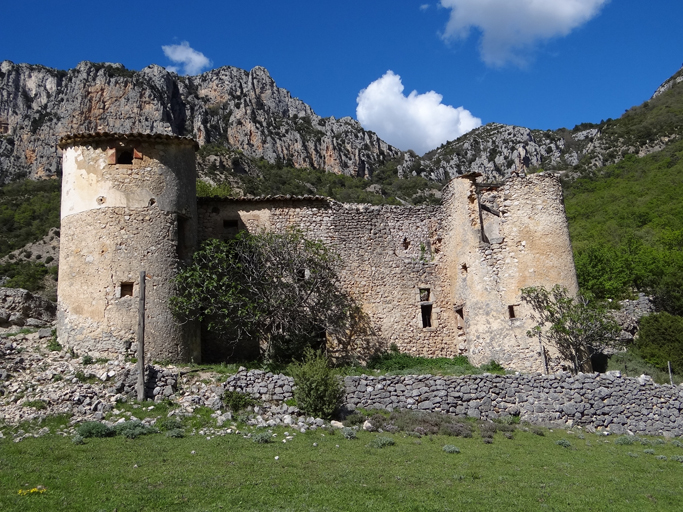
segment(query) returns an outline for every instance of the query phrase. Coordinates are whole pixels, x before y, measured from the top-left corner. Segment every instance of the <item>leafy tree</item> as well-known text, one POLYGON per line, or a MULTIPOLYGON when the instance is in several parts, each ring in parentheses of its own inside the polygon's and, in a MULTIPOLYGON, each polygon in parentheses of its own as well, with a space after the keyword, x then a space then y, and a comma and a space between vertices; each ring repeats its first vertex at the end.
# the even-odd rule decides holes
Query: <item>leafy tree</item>
POLYGON ((618 345, 620 329, 607 309, 604 303, 581 296, 572 297, 566 288, 556 285, 549 291, 542 287, 532 287, 521 289, 522 299, 532 307, 538 324, 527 332, 527 336, 532 337, 540 336, 541 340, 556 348, 563 360, 571 362, 572 373, 576 374, 588 366, 591 356, 607 347, 618 345))
POLYGON ((642 318, 636 344, 637 351, 645 361, 662 370, 667 370, 670 360, 673 372, 678 373, 683 372, 683 317, 671 315, 665 312, 661 312, 642 318))
POLYGON ((306 239, 301 232, 292 230, 284 233, 262 232, 257 234, 241 233, 230 241, 208 240, 194 256, 192 264, 180 272, 177 278, 178 294, 170 301, 175 314, 183 319, 197 319, 232 347, 245 342, 259 345, 261 356, 267 361, 287 361, 301 354, 305 347, 324 344, 326 335, 340 340, 346 338, 353 323, 352 315, 361 309, 342 289, 338 272, 339 256, 321 242, 306 239))

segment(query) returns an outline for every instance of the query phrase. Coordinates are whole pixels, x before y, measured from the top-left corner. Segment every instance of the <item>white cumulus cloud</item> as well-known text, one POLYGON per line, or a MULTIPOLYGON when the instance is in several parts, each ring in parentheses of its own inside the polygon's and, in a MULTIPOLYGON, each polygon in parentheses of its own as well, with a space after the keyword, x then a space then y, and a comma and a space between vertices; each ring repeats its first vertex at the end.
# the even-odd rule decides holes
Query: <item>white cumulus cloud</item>
POLYGON ((481 120, 462 107, 455 108, 442 103, 443 96, 433 91, 422 94, 412 91, 407 97, 403 93, 404 87, 399 76, 389 70, 380 78, 361 91, 358 96, 356 114, 358 120, 364 128, 375 132, 385 141, 403 150, 413 149, 419 155, 436 148, 447 141, 452 140, 481 125, 481 120))
POLYGON ((199 74, 202 70, 211 66, 212 62, 202 53, 190 47, 188 41, 183 41, 181 44, 163 45, 162 49, 165 55, 174 63, 179 65, 173 66, 167 66, 167 70, 185 75, 194 75, 199 74))
POLYGON ((510 63, 523 66, 526 62, 529 51, 533 49, 536 43, 556 37, 565 36, 597 15, 601 8, 610 0, 440 0, 440 5, 451 10, 450 17, 442 36, 445 40, 466 39, 473 27, 481 31, 480 50, 482 58, 486 64, 497 67, 510 63))

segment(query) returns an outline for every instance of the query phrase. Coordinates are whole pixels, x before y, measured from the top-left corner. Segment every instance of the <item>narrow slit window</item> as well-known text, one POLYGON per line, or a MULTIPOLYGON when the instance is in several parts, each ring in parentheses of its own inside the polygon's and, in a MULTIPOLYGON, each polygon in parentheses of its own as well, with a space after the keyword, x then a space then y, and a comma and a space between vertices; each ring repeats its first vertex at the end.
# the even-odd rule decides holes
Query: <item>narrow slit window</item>
POLYGON ((120 286, 120 296, 122 297, 129 296, 133 297, 133 293, 134 283, 132 282, 122 282, 120 286))
POLYGON ((421 310, 422 324, 423 328, 432 328, 432 304, 421 304, 421 310))
POLYGON ((464 335, 465 333, 464 312, 462 307, 455 310, 456 316, 457 330, 458 336, 464 335))
POLYGON ((516 318, 516 314, 515 307, 514 305, 509 305, 508 308, 509 317, 510 319, 514 319, 516 318))

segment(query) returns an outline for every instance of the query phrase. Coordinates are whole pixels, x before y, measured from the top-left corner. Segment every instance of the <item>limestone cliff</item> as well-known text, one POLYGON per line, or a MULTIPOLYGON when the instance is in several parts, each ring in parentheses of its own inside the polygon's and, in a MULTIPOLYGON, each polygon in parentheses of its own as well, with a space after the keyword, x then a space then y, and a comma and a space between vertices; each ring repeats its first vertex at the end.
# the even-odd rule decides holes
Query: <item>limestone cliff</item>
POLYGON ((683 135, 683 67, 659 87, 651 98, 640 105, 630 108, 618 119, 610 119, 596 123, 583 123, 570 130, 565 128, 544 131, 494 123, 487 124, 443 145, 419 158, 407 152, 398 170, 402 174, 418 174, 438 180, 442 180, 473 172, 481 173, 486 181, 499 181, 514 173, 543 169, 565 174, 570 178, 619 161, 627 154, 642 156, 660 150, 683 135))
POLYGON ((365 176, 388 159, 397 157, 402 153, 378 138, 374 133, 364 131, 359 123, 350 118, 320 118, 308 105, 277 86, 266 70, 260 67, 247 71, 231 67, 224 67, 191 77, 181 77, 153 64, 138 72, 128 70, 119 64, 81 62, 75 69, 63 71, 35 65, 19 64, 5 61, 0 64, 0 183, 22 176, 34 178, 54 176, 59 173, 61 164, 56 144, 59 137, 65 133, 102 131, 176 134, 194 136, 201 145, 216 144, 226 146, 248 157, 290 163, 297 167, 311 167, 348 175, 365 176))

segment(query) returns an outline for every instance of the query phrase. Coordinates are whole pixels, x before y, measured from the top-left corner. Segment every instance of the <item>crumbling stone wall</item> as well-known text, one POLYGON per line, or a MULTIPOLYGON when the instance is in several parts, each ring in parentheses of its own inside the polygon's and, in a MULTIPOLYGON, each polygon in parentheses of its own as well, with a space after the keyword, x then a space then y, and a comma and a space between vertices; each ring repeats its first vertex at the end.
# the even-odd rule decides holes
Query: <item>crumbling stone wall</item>
MULTIPOLYGON (((625 433, 678 436, 683 435, 683 388, 679 386, 657 385, 647 376, 636 378, 622 377, 618 372, 607 374, 581 374, 573 376, 566 372, 554 374, 437 376, 430 375, 392 376, 349 376, 344 379, 346 393, 344 401, 347 411, 358 408, 391 410, 408 409, 487 419, 493 419, 514 415, 533 424, 563 426, 579 425, 591 429, 601 429, 618 434, 625 433)), ((224 386, 226 390, 243 392, 263 401, 283 401, 293 397, 293 378, 256 370, 244 370, 228 378, 224 386)))
MULTIPOLYGON (((555 176, 543 173, 524 177, 515 177, 499 185, 480 184, 472 177, 453 180, 445 190, 443 207, 448 213, 444 249, 447 280, 451 283, 453 307, 461 307, 464 313, 468 355, 471 362, 478 365, 494 360, 506 367, 526 371, 546 371, 539 342, 526 336, 526 332, 534 325, 530 311, 520 298, 520 289, 531 286, 544 286, 549 289, 556 284, 564 286, 573 294, 578 290, 560 183, 555 176)), ((544 347, 549 359, 549 370, 557 370, 562 363, 550 347, 544 347)))
POLYGON ((139 277, 141 269, 146 271, 146 306, 145 353, 152 360, 179 361, 201 360, 198 327, 190 322, 182 325, 171 314, 168 302, 174 291, 174 278, 182 261, 187 261, 196 247, 196 218, 194 144, 192 140, 166 136, 125 136, 95 134, 69 137, 62 141, 64 161, 57 325, 58 341, 80 353, 87 353, 95 356, 114 357, 134 350, 138 319, 139 277), (130 164, 116 161, 123 152, 128 152, 130 164))
MULTIPOLYGON (((524 287, 563 285, 572 293, 578 290, 559 180, 550 174, 513 178, 500 185, 488 185, 477 182, 475 176, 453 179, 445 189, 442 205, 409 207, 344 204, 321 197, 294 198, 282 196, 251 199, 200 198, 199 203, 199 239, 232 237, 239 231, 283 230, 293 226, 333 247, 341 255, 343 284, 362 304, 384 346, 395 343, 402 352, 429 357, 451 357, 465 353, 474 364, 480 365, 493 359, 507 367, 527 371, 546 371, 538 340, 527 338, 526 333, 533 325, 529 312, 521 302, 520 289, 524 287)), ((546 346, 550 359, 549 370, 557 369, 562 364, 546 346)))

